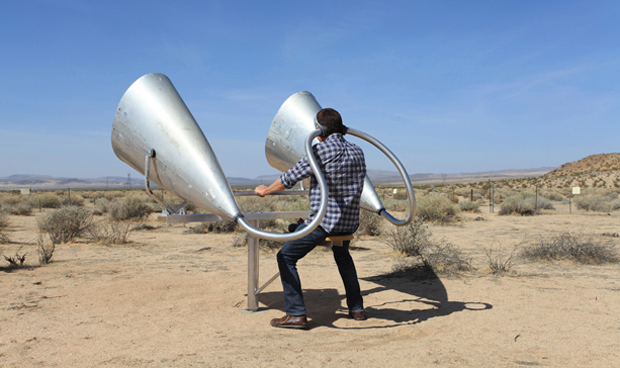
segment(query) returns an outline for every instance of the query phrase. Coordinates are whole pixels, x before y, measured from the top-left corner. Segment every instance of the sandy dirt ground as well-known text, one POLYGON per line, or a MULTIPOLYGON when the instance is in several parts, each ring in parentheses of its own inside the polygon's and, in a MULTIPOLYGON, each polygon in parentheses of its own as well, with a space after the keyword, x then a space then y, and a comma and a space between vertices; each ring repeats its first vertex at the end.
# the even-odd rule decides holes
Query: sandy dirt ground
MULTIPOLYGON (((519 263, 514 276, 493 276, 489 271, 485 248, 493 247, 508 252, 523 240, 568 231, 587 234, 620 233, 620 213, 568 213, 568 206, 555 204, 558 209, 535 217, 499 216, 482 207, 482 214, 464 214, 459 225, 431 226, 433 238, 442 238, 460 247, 471 258, 476 270, 462 275, 423 280, 407 277, 387 277, 402 258, 383 243, 381 237, 368 237, 356 241, 354 254, 369 320, 358 322, 348 319, 342 284, 329 249, 318 248, 299 263, 311 325, 307 331, 270 328, 269 319, 285 314, 281 285, 276 280, 260 296, 260 311, 247 314, 247 248, 232 248, 233 235, 186 234, 188 225, 167 225, 148 219, 155 229, 132 232, 130 245, 102 246, 82 240, 57 247, 52 263, 38 267, 36 216, 11 217, 10 244, 0 245, 3 254, 12 255, 22 243, 27 243, 19 252, 28 254, 25 268, 8 268, 4 258, 0 264, 0 367, 390 367, 620 367, 620 265, 579 265, 565 261, 546 263, 519 263)), ((261 284, 277 271, 274 251, 261 251, 261 284)))

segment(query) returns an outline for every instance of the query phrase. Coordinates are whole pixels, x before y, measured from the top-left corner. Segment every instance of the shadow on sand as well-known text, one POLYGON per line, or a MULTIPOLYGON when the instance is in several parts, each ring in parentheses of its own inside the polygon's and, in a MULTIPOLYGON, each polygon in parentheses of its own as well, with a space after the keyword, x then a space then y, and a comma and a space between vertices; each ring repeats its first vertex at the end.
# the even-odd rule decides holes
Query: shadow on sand
MULTIPOLYGON (((311 319, 310 328, 321 326, 342 329, 370 329, 389 328, 417 324, 435 317, 439 317, 466 310, 488 310, 492 308, 492 304, 481 302, 453 301, 448 300, 447 292, 441 280, 436 274, 425 271, 422 276, 419 270, 412 269, 360 279, 377 284, 374 288, 362 291, 364 297, 377 293, 388 291, 398 291, 402 297, 376 304, 366 306, 365 311, 370 320, 383 320, 379 325, 371 325, 364 323, 356 327, 336 327, 335 322, 342 318, 348 318, 348 311, 342 307, 342 302, 345 296, 338 293, 337 289, 304 289, 304 297, 307 308, 311 313, 311 319), (421 307, 417 309, 416 304, 421 307)), ((284 311, 284 298, 282 292, 268 292, 259 294, 259 299, 270 309, 276 309, 284 311)))

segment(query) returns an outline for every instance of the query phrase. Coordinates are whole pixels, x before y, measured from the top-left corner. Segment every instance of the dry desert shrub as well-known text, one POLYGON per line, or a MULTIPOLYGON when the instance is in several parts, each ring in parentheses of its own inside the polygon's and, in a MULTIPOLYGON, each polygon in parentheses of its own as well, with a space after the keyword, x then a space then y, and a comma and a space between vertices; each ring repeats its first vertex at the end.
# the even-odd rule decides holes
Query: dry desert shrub
POLYGON ((399 199, 395 199, 391 197, 387 197, 387 198, 382 199, 382 203, 385 208, 389 211, 392 211, 403 212, 408 210, 408 202, 407 200, 399 199))
MULTIPOLYGON (((276 250, 281 248, 284 242, 275 241, 271 240, 259 239, 259 250, 276 250)), ((248 245, 248 240, 250 236, 247 232, 240 232, 235 235, 233 242, 233 247, 244 247, 248 245)))
POLYGON ((153 212, 153 208, 146 202, 136 196, 130 196, 123 198, 118 198, 107 203, 105 213, 106 211, 112 221, 136 220, 140 220, 146 217, 153 212))
POLYGON ((67 197, 62 199, 62 205, 67 206, 84 206, 84 204, 85 200, 83 196, 79 195, 72 195, 69 197, 68 195, 67 197))
POLYGON ((238 230, 238 226, 236 222, 224 220, 222 221, 204 222, 192 227, 187 230, 187 233, 196 234, 216 233, 217 234, 228 233, 232 233, 238 230))
POLYGON ((481 212, 479 208, 480 205, 478 201, 462 201, 457 203, 461 211, 476 213, 480 213, 481 212))
POLYGON ((395 250, 401 253, 407 257, 412 257, 414 260, 413 264, 405 263, 404 268, 411 268, 422 267, 430 273, 441 274, 453 274, 472 269, 470 261, 465 258, 458 247, 443 240, 430 240, 431 235, 427 228, 421 223, 414 223, 404 227, 392 228, 386 235, 385 242, 395 250))
POLYGON ((507 215, 514 214, 527 215, 531 215, 535 214, 535 210, 534 205, 531 201, 527 201, 526 199, 513 196, 514 197, 509 197, 504 200, 500 207, 499 215, 507 215))
POLYGON ((417 201, 417 217, 424 222, 430 222, 444 224, 456 221, 460 210, 458 206, 453 204, 447 195, 438 193, 432 193, 425 196, 421 196, 417 201))
POLYGON ((4 212, 0 211, 0 244, 5 244, 10 242, 10 237, 6 234, 4 233, 8 228, 10 224, 10 220, 8 214, 4 212))
POLYGON ((488 264, 492 274, 498 275, 503 274, 508 274, 516 264, 516 255, 519 245, 515 246, 510 254, 505 254, 499 245, 497 248, 492 247, 484 249, 488 260, 488 264))
POLYGON ((19 251, 21 250, 22 246, 20 246, 17 250, 13 256, 9 256, 3 255, 5 259, 9 263, 11 267, 21 267, 25 261, 27 253, 21 254, 20 256, 19 251))
POLYGON ((578 208, 588 211, 609 212, 620 208, 620 200, 616 198, 612 198, 608 196, 586 195, 587 196, 575 197, 574 201, 578 208))
POLYGON ((92 222, 92 216, 89 211, 83 208, 74 206, 69 206, 47 213, 37 219, 38 226, 40 231, 48 235, 53 244, 66 243, 79 236, 86 231, 92 222))
POLYGON ((360 221, 359 226, 356 232, 356 235, 362 235, 377 236, 381 235, 382 217, 375 213, 361 209, 360 214, 360 221))
POLYGON ((52 241, 50 244, 46 244, 46 243, 42 236, 39 236, 37 240, 38 249, 39 261, 41 265, 47 264, 51 262, 51 259, 55 250, 55 245, 52 241))
POLYGON ((62 202, 59 196, 53 193, 47 192, 49 193, 44 193, 35 197, 35 203, 37 203, 43 208, 59 208, 62 206, 62 202))
POLYGON ((5 211, 0 211, 0 232, 2 232, 6 230, 9 226, 10 225, 10 221, 8 213, 4 212, 5 211))
POLYGON ((560 233, 562 234, 545 237, 541 237, 522 249, 521 256, 526 259, 537 261, 571 260, 579 263, 588 264, 616 263, 620 261, 620 255, 614 242, 610 239, 602 240, 592 235, 582 234, 560 233))
POLYGON ((19 202, 14 204, 8 205, 2 205, 2 210, 13 215, 23 216, 27 216, 31 214, 32 212, 32 206, 30 202, 28 201, 21 201, 19 202))
POLYGON ((125 244, 129 242, 128 238, 131 231, 131 224, 127 222, 109 221, 100 221, 94 222, 88 227, 88 233, 95 242, 107 245, 113 245, 125 244))

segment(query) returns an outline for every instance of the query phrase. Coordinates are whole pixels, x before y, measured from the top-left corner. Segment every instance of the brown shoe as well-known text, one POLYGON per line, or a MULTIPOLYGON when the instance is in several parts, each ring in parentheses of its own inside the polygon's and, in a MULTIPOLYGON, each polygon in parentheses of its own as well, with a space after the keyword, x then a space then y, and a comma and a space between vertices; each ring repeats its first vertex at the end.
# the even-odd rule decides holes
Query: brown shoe
POLYGON ((362 310, 359 312, 349 312, 349 317, 355 319, 353 320, 359 321, 366 320, 367 318, 362 310))
POLYGON ((286 315, 281 318, 275 318, 271 320, 270 324, 274 327, 287 328, 304 329, 308 328, 308 324, 307 319, 305 315, 293 316, 286 315))

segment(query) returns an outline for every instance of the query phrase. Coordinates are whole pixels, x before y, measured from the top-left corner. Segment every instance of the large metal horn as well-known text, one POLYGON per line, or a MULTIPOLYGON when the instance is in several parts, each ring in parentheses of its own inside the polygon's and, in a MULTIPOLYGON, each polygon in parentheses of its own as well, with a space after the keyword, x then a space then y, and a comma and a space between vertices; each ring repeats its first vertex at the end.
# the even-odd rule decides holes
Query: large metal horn
POLYGON ((112 147, 118 158, 139 172, 147 176, 147 188, 149 179, 167 190, 205 210, 232 221, 241 215, 229 184, 214 153, 205 136, 171 82, 165 75, 154 73, 145 75, 133 83, 122 97, 116 111, 112 128, 112 147))
MULTIPOLYGON (((265 152, 268 163, 279 171, 285 171, 296 163, 304 154, 304 140, 310 132, 315 129, 314 122, 316 115, 322 108, 310 92, 302 91, 292 95, 284 102, 273 119, 266 141, 265 152)), ((385 209, 373 185, 368 176, 365 177, 364 186, 360 201, 360 207, 366 210, 377 213, 382 215, 392 223, 399 226, 406 225, 412 221, 415 214, 415 195, 408 175, 404 167, 392 153, 382 144, 377 140, 357 130, 349 129, 349 133, 365 140, 379 148, 395 165, 404 181, 408 197, 410 209, 408 216, 403 220, 399 220, 390 215, 385 209)))

